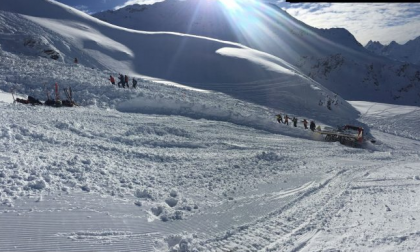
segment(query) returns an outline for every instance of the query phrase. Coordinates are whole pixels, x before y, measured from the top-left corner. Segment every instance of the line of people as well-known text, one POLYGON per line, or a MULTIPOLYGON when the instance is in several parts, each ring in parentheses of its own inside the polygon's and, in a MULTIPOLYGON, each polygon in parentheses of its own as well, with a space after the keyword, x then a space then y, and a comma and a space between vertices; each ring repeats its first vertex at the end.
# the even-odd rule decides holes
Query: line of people
MULTIPOLYGON (((129 77, 126 75, 119 74, 119 78, 118 76, 119 82, 117 83, 118 87, 127 88, 125 87, 130 88, 129 83, 129 77)), ((135 88, 137 87, 137 81, 133 76, 132 81, 132 87, 135 88)), ((115 85, 115 80, 113 76, 111 74, 110 77, 108 80, 114 85, 115 85)))
MULTIPOLYGON (((284 117, 284 121, 283 118, 280 113, 276 115, 278 123, 281 123, 289 125, 289 120, 291 118, 286 115, 284 117)), ((316 126, 314 121, 312 120, 309 127, 312 131, 315 131, 316 126)), ((290 120, 293 122, 293 126, 296 127, 297 127, 298 118, 294 117, 290 120)), ((303 123, 305 129, 308 129, 308 121, 305 119, 304 118, 301 122, 303 123)))

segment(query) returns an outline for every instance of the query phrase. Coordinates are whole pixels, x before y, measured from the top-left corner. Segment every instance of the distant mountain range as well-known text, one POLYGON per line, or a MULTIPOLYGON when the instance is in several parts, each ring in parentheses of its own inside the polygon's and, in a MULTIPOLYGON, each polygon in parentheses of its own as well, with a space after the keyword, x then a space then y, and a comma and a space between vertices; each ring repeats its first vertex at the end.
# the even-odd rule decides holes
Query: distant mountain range
POLYGON ((420 105, 420 67, 394 60, 381 57, 371 53, 358 42, 351 33, 344 29, 339 28, 327 29, 319 29, 311 27, 296 19, 275 5, 271 4, 257 3, 253 6, 247 5, 225 6, 222 1, 183 0, 167 0, 151 5, 133 5, 113 11, 107 11, 94 14, 93 16, 115 25, 137 30, 176 32, 204 36, 226 41, 236 42, 278 57, 297 67, 301 71, 334 92, 349 100, 362 100, 413 105, 420 105))
POLYGON ((377 41, 370 41, 366 44, 365 48, 370 51, 376 54, 400 61, 415 64, 420 65, 420 36, 415 39, 409 41, 403 45, 396 43, 398 42, 393 41, 388 45, 383 45, 377 41))

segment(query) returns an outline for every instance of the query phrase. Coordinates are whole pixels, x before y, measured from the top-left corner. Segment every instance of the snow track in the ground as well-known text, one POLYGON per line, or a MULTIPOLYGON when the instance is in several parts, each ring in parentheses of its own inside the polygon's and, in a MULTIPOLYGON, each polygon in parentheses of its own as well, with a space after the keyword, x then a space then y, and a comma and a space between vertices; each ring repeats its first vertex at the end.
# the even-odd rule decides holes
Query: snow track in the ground
POLYGON ((95 108, 52 108, 3 103, 1 113, 2 123, 0 137, 2 141, 0 159, 4 167, 0 175, 2 207, 0 222, 9 228, 3 230, 3 247, 12 249, 20 243, 19 251, 30 251, 30 246, 44 251, 77 249, 85 246, 99 251, 132 250, 149 251, 152 247, 162 248, 184 235, 191 236, 189 244, 203 251, 239 246, 244 251, 267 247, 277 250, 284 246, 291 249, 306 246, 316 230, 322 229, 327 224, 333 213, 339 211, 343 182, 350 181, 362 170, 379 166, 378 162, 392 162, 399 157, 386 151, 375 151, 349 148, 336 143, 328 143, 288 137, 220 121, 194 120, 187 117, 122 113, 95 108), (19 234, 11 223, 22 223, 17 227, 27 230, 19 234), (27 242, 21 242, 29 237, 39 237, 27 242), (97 200, 95 195, 109 196, 97 200), (302 245, 289 246, 290 242, 302 245))
MULTIPOLYGON (((203 119, 195 120, 187 117, 150 114, 132 114, 92 107, 62 108, 34 107, 21 104, 1 103, 0 160, 3 166, 0 176, 2 202, 0 216, 1 231, 0 246, 4 251, 74 251, 86 249, 97 251, 167 251, 185 238, 190 247, 203 251, 237 250, 242 251, 310 251, 314 248, 322 249, 340 249, 342 244, 355 250, 382 246, 389 243, 397 252, 413 247, 418 238, 415 226, 420 218, 415 214, 403 213, 407 210, 414 211, 410 203, 417 204, 415 193, 419 188, 418 156, 418 141, 376 132, 382 142, 375 150, 351 148, 335 143, 327 143, 283 136, 230 123, 203 119), (364 206, 371 206, 372 216, 388 212, 382 200, 400 222, 386 221, 387 216, 377 225, 371 221, 371 240, 361 242, 358 236, 361 229, 370 227, 358 224, 366 221, 364 206), (395 232, 379 231, 382 225, 399 230, 395 232), (405 172, 396 177, 393 167, 405 172), (379 189, 387 194, 373 194, 379 189), (393 202, 388 196, 401 199, 393 202)), ((275 125, 299 131, 289 126, 275 125)))

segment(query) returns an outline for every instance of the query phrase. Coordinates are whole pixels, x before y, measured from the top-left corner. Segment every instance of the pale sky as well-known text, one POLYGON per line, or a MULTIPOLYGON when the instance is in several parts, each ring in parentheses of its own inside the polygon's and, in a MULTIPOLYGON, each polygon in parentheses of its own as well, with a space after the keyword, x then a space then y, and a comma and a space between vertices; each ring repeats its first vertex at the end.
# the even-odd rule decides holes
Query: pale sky
MULTIPOLYGON (((309 25, 318 28, 344 28, 351 32, 362 45, 365 45, 369 40, 378 41, 385 45, 389 44, 393 40, 401 44, 420 36, 420 3, 287 3, 283 1, 273 0, 268 0, 277 4, 291 15, 296 18, 309 25)), ((105 10, 114 9, 133 4, 151 4, 160 0, 56 0, 88 13, 94 13, 105 10)), ((235 0, 245 2, 250 0, 235 0)))
POLYGON ((291 15, 309 25, 318 28, 331 28, 335 27, 344 28, 350 31, 361 44, 365 45, 369 40, 378 41, 384 44, 388 44, 393 40, 401 44, 420 36, 420 3, 291 3, 278 3, 284 9, 291 15))

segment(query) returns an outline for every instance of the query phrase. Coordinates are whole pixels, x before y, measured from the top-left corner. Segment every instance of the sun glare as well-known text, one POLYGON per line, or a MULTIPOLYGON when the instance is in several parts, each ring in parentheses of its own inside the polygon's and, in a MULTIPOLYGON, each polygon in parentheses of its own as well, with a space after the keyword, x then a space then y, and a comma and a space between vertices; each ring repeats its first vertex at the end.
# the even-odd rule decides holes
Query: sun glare
POLYGON ((218 0, 229 10, 236 10, 240 8, 240 6, 237 2, 236 0, 218 0))

